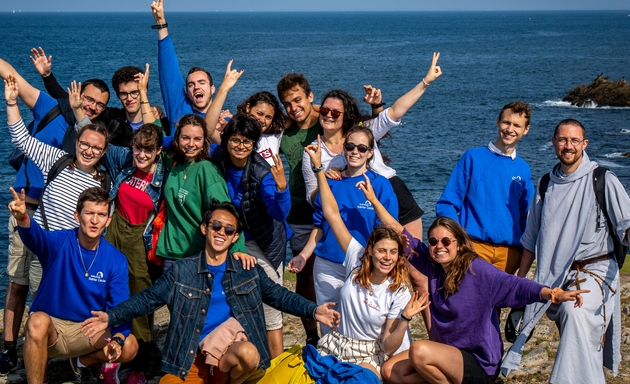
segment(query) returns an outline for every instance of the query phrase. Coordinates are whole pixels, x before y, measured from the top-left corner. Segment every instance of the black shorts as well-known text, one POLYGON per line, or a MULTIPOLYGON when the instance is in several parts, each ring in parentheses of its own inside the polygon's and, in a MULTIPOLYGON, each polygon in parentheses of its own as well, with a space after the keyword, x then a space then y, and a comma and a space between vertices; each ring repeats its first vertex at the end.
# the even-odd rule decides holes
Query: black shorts
POLYGON ((488 375, 480 365, 476 358, 470 353, 464 350, 460 350, 463 358, 464 372, 462 384, 491 384, 495 381, 498 376, 499 372, 494 375, 488 375))
POLYGON ((398 222, 403 226, 416 220, 420 219, 424 212, 417 204, 413 196, 403 181, 396 175, 389 179, 398 200, 399 210, 398 222))

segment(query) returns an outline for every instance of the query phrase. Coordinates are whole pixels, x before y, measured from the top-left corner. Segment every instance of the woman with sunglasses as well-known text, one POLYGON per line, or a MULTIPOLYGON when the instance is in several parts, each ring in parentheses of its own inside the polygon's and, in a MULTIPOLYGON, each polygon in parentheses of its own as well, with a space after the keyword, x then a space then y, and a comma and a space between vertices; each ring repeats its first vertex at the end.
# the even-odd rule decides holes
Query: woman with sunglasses
MULTIPOLYGON (((244 234, 247 253, 256 257, 258 263, 272 280, 281 285, 283 281, 284 261, 286 252, 287 230, 285 221, 290 209, 290 196, 281 159, 277 154, 272 157, 274 165, 270 166, 261 155, 254 150, 259 144, 262 131, 260 121, 247 114, 239 113, 227 124, 221 136, 221 145, 213 151, 212 160, 222 172, 227 181, 228 191, 233 203, 241 210, 244 218, 244 234)), ((264 304, 267 336, 271 357, 275 358, 284 352, 282 333, 282 312, 264 304)))
MULTIPOLYGON (((380 376, 381 368, 387 357, 392 355, 400 348, 404 341, 409 319, 427 307, 428 294, 421 295, 417 292, 411 295, 406 285, 408 278, 406 259, 403 252, 403 246, 399 233, 385 226, 379 226, 372 231, 365 247, 356 240, 348 229, 324 173, 320 171, 317 176, 323 214, 345 256, 343 263, 345 276, 345 280, 341 288, 338 309, 341 315, 338 331, 332 330, 319 341, 318 350, 322 355, 333 354, 342 361, 360 365, 373 371, 380 376)), ((387 218, 392 217, 378 200, 367 173, 358 184, 366 199, 374 206, 381 206, 381 210, 374 209, 378 213, 385 213, 387 218)), ((314 164, 320 167, 321 145, 317 147, 309 146, 307 150, 314 164)))
MULTIPOLYGON (((344 146, 344 154, 347 164, 340 181, 328 179, 328 184, 340 206, 340 211, 348 231, 365 248, 368 239, 373 230, 380 222, 371 205, 356 185, 364 180, 364 173, 370 179, 377 197, 393 217, 398 217, 398 203, 392 187, 388 180, 368 168, 368 161, 373 155, 374 136, 369 128, 356 125, 349 130, 344 146)), ((343 265, 346 255, 331 231, 331 227, 323 214, 320 195, 316 194, 314 201, 315 214, 313 215, 314 227, 306 247, 307 251, 293 258, 289 264, 289 271, 295 273, 300 272, 313 252, 316 256, 313 268, 313 276, 317 303, 339 302, 340 290, 346 280, 346 269, 343 265)), ((323 153, 323 144, 319 138, 316 146, 312 144, 307 147, 307 153, 311 151, 323 153)), ((322 336, 331 330, 322 325, 322 336)), ((316 172, 322 172, 322 166, 315 168, 316 172)))
POLYGON ((551 289, 527 279, 507 274, 477 256, 470 238, 458 223, 447 217, 438 217, 428 229, 428 247, 413 236, 392 218, 385 218, 382 212, 383 223, 402 233, 409 242, 409 247, 405 248, 411 265, 429 278, 429 292, 431 299, 432 333, 435 341, 423 340, 414 342, 408 351, 395 355, 383 365, 383 377, 393 383, 494 383, 499 373, 499 364, 504 351, 496 308, 519 307, 536 302, 551 300, 555 303, 574 301, 577 308, 582 305, 581 293, 589 292, 585 290, 564 291, 559 288, 551 289))

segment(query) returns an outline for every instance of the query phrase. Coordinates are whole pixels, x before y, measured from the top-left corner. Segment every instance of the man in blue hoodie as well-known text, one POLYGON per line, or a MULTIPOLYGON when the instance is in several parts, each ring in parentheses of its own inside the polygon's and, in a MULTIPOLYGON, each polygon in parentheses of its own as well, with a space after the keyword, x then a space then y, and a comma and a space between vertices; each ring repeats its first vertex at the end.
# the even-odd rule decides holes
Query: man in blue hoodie
POLYGON ((99 187, 85 189, 78 198, 75 218, 79 225, 76 229, 47 232, 26 214, 25 194, 23 189, 20 196, 11 188, 14 200, 9 204, 9 210, 18 223, 18 231, 25 245, 37 255, 44 270, 39 291, 32 303, 29 319, 25 326, 24 360, 28 383, 43 382, 48 357, 70 357, 78 381, 85 381, 87 372, 84 368, 100 363, 113 363, 102 368, 101 374, 106 377, 117 375, 119 364, 134 359, 138 347, 136 339, 130 333, 131 323, 125 323, 87 338, 81 331, 81 322, 95 310, 109 309, 129 298, 127 258, 101 236, 111 220, 109 210, 111 203, 108 192, 99 187))
POLYGON ((510 274, 515 274, 520 264, 522 250, 520 239, 525 229, 529 205, 535 192, 530 167, 524 160, 517 156, 515 148, 520 139, 529 132, 531 113, 528 103, 520 102, 512 102, 503 107, 497 119, 498 139, 485 146, 467 150, 454 168, 443 192, 436 205, 436 217, 447 216, 458 222, 473 239, 475 250, 480 257, 510 274))

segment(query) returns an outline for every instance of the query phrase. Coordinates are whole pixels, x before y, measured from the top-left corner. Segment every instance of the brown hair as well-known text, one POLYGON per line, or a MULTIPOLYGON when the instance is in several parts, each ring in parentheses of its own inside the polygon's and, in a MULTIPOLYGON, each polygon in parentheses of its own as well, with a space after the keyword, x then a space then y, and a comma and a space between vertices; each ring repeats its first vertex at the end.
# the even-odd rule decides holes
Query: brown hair
MULTIPOLYGON (((78 132, 76 138, 76 142, 78 143, 83 134, 87 131, 92 131, 101 135, 105 138, 105 141, 103 151, 99 160, 94 166, 96 171, 96 173, 93 177, 94 180, 101 181, 105 179, 105 172, 101 166, 101 159, 108 147, 109 141, 109 133, 107 129, 103 123, 99 122, 85 125, 78 132)), ((75 163, 77 159, 76 154, 72 160, 68 165, 71 170, 75 170, 75 163)))
POLYGON ((504 106, 501 110, 499 116, 499 120, 501 120, 503 116, 503 112, 509 109, 513 114, 523 115, 526 119, 526 127, 530 125, 531 113, 530 105, 524 102, 520 101, 515 101, 517 102, 512 102, 504 106))
POLYGON ((187 86, 188 81, 187 80, 189 75, 190 75, 197 72, 204 72, 207 76, 209 81, 209 85, 212 86, 213 86, 213 79, 210 73, 206 70, 200 67, 192 67, 189 71, 186 77, 185 82, 187 86))
POLYGON ((111 207, 111 200, 108 192, 104 189, 100 187, 91 187, 86 189, 82 192, 78 198, 76 207, 76 211, 80 214, 86 202, 92 202, 96 204, 107 204, 108 208, 108 213, 111 207))
POLYGON ((132 141, 133 145, 140 149, 143 149, 151 151, 155 151, 159 149, 162 145, 163 139, 162 133, 162 129, 154 124, 150 123, 148 124, 144 124, 139 128, 133 132, 132 141))
POLYGON ((392 279, 393 283, 389 285, 389 289, 394 292, 408 281, 408 273, 406 257, 403 251, 403 245, 398 233, 392 229, 387 227, 379 226, 373 230, 368 240, 367 244, 361 257, 361 264, 358 271, 354 277, 354 282, 359 284, 369 290, 371 289, 371 284, 370 280, 372 272, 372 258, 369 252, 370 248, 373 253, 375 244, 382 240, 386 239, 395 241, 398 247, 398 260, 390 272, 388 277, 392 279))
MULTIPOLYGON (((429 237, 431 232, 437 228, 442 227, 448 230, 455 236, 457 248, 457 256, 450 264, 447 271, 444 271, 444 284, 439 289, 444 289, 444 294, 445 298, 458 292, 460 283, 467 272, 473 273, 471 265, 473 260, 479 256, 474 252, 472 241, 469 236, 459 224, 450 218, 443 216, 437 218, 431 225, 427 233, 429 237)), ((430 260, 435 263, 431 256, 430 260)))
POLYGON ((581 128, 583 136, 583 140, 587 139, 586 138, 586 132, 585 128, 578 120, 570 118, 562 120, 556 127, 555 126, 553 137, 555 138, 557 135, 559 128, 564 125, 571 125, 576 126, 581 128))
POLYGON ((194 114, 187 114, 182 116, 176 125, 176 131, 175 131, 173 144, 174 148, 173 152, 171 156, 176 162, 182 163, 186 161, 185 158, 184 151, 179 146, 179 140, 182 128, 188 125, 199 127, 203 130, 204 142, 201 152, 196 157, 195 161, 210 160, 209 150, 210 138, 208 134, 207 126, 204 118, 194 114))
POLYGON ((283 101, 283 97, 286 92, 290 90, 296 86, 299 86, 305 93, 307 97, 312 93, 311 89, 307 79, 303 73, 299 74, 293 73, 289 73, 284 75, 277 85, 277 90, 278 96, 281 102, 283 101))

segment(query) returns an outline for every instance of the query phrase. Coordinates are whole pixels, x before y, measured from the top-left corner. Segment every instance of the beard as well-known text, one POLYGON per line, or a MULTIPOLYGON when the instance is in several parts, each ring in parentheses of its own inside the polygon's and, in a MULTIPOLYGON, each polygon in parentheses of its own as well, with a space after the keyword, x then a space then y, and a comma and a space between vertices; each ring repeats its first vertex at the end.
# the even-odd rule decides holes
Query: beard
POLYGON ((567 160, 562 156, 562 152, 557 156, 560 161, 563 165, 570 166, 574 165, 576 163, 582 159, 582 152, 580 151, 573 151, 574 155, 572 159, 571 160, 567 160))

